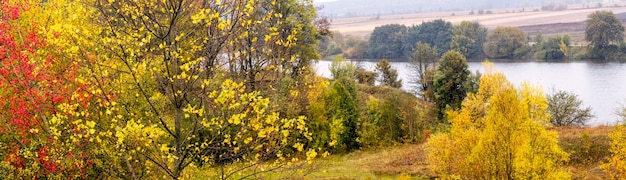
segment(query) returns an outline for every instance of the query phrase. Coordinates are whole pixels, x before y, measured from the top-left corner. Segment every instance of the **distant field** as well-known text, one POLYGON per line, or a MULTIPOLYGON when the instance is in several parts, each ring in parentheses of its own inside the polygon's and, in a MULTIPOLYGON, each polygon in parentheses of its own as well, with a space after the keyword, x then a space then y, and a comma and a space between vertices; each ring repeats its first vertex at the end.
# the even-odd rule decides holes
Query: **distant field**
POLYGON ((490 29, 493 29, 499 26, 504 26, 527 27, 522 29, 530 33, 539 30, 545 34, 568 33, 576 35, 575 40, 580 39, 580 32, 585 30, 583 21, 587 19, 587 15, 598 10, 606 10, 613 11, 615 14, 626 13, 626 3, 620 2, 618 3, 605 3, 603 8, 583 8, 583 5, 570 5, 566 11, 533 11, 540 7, 530 8, 501 9, 491 10, 494 13, 481 15, 475 14, 470 16, 470 11, 443 12, 437 13, 420 13, 414 14, 384 15, 377 19, 372 17, 339 18, 333 19, 331 28, 344 34, 364 36, 372 32, 375 27, 387 24, 403 24, 408 26, 440 18, 453 23, 458 23, 465 20, 478 22, 490 29), (556 28, 560 32, 553 32, 556 28), (568 26, 564 27, 559 28, 559 26, 568 26))

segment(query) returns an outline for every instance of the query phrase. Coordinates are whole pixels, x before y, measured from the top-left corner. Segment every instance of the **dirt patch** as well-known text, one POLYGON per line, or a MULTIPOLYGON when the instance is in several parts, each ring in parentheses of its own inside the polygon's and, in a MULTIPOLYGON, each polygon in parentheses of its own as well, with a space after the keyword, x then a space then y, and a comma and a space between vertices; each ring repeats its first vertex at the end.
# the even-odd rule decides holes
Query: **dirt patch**
MULTIPOLYGON (((582 21, 578 22, 560 23, 547 24, 543 24, 524 26, 518 27, 523 31, 529 35, 534 36, 537 32, 541 32, 545 36, 557 34, 570 34, 574 42, 580 42, 584 41, 584 33, 586 25, 586 21, 582 21)), ((626 13, 616 13, 617 18, 621 20, 626 27, 626 13)))
POLYGON ((579 32, 583 32, 585 29, 585 23, 583 22, 575 22, 571 23, 563 23, 547 24, 524 26, 519 27, 523 32, 529 33, 533 35, 537 32, 541 32, 543 34, 555 34, 562 33, 579 32))

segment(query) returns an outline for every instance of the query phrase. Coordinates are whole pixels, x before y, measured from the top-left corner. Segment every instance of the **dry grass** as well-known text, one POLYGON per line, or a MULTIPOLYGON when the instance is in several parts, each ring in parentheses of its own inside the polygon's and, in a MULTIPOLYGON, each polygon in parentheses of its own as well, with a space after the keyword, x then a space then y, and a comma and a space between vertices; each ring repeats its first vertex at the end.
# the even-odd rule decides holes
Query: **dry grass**
MULTIPOLYGON (((262 178, 271 179, 279 178, 296 179, 431 179, 435 177, 430 171, 426 159, 426 154, 421 144, 407 144, 375 149, 357 151, 347 154, 340 154, 318 159, 313 164, 307 165, 305 164, 292 174, 284 174, 288 171, 270 173, 260 177, 262 178)), ((610 142, 609 133, 613 131, 614 127, 610 126, 599 126, 582 128, 572 127, 561 127, 552 129, 558 132, 559 136, 559 144, 561 148, 570 154, 570 161, 565 164, 565 168, 571 173, 573 179, 606 179, 600 166, 610 154, 609 150, 610 142)), ((195 170, 195 177, 213 177, 209 168, 202 170, 195 170)))
POLYGON ((609 150, 610 144, 610 139, 607 135, 615 128, 611 126, 599 126, 595 127, 587 127, 583 128, 571 127, 560 127, 555 129, 559 134, 559 144, 561 148, 570 154, 570 160, 566 165, 571 174, 573 179, 605 179, 602 169, 599 167, 601 163, 605 161, 610 154, 609 150))
POLYGON ((421 145, 403 145, 396 147, 368 153, 364 153, 359 159, 355 159, 355 163, 360 164, 368 171, 378 175, 396 175, 405 174, 413 176, 429 176, 429 171, 426 162, 425 152, 421 145))
MULTIPOLYGON (((359 151, 344 155, 334 155, 326 159, 320 159, 318 171, 306 177, 308 178, 319 179, 394 179, 403 175, 408 175, 415 179, 426 179, 435 177, 429 170, 425 160, 426 155, 423 149, 422 145, 413 144, 411 145, 403 145, 373 150, 359 151)), ((611 126, 599 126, 597 127, 586 127, 582 128, 574 127, 565 127, 553 128, 559 133, 559 144, 566 152, 570 153, 570 161, 564 166, 572 175, 572 179, 605 179, 602 169, 598 166, 610 155, 609 149, 610 141, 608 134, 615 128, 611 126)))
POLYGON ((606 136, 614 130, 614 126, 598 126, 594 127, 562 127, 554 128, 558 133, 560 138, 581 138, 583 134, 587 134, 589 136, 606 136))
POLYGON ((425 162, 425 154, 421 145, 409 144, 411 145, 402 145, 373 150, 358 151, 345 155, 334 155, 328 158, 321 159, 316 163, 319 167, 316 172, 306 176, 307 179, 396 179, 400 177, 414 179, 426 179, 432 177, 425 162))

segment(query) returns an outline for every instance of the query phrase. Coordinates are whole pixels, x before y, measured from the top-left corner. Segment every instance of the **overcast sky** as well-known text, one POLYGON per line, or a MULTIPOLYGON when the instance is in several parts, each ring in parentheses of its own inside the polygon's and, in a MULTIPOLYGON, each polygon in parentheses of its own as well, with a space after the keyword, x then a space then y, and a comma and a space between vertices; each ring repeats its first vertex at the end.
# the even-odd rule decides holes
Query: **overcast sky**
POLYGON ((314 2, 327 2, 334 1, 336 0, 314 0, 314 2))

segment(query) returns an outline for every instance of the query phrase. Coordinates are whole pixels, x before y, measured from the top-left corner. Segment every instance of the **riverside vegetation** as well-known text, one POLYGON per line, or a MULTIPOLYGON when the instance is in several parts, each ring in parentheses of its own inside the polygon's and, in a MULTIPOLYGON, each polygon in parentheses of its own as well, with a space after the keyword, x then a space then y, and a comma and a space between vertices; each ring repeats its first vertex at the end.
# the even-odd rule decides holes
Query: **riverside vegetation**
MULTIPOLYGON (((22 1, 0 0, 0 177, 8 179, 220 179, 329 178, 334 173, 339 177, 353 174, 419 176, 427 178, 576 178, 585 165, 602 167, 602 177, 621 178, 625 176, 623 134, 626 130, 620 125, 609 135, 583 132, 583 136, 563 134, 576 132, 590 115, 575 96, 562 91, 548 97, 533 85, 514 86, 493 68, 483 75, 467 71, 466 56, 479 56, 484 29, 475 24, 467 23, 448 34, 435 35, 441 40, 410 42, 403 50, 415 46, 409 53, 416 73, 413 80, 419 84, 414 93, 403 91, 396 71, 383 59, 374 72, 361 69, 338 56, 331 65, 332 79, 316 76, 311 69, 311 61, 319 58, 318 42, 329 38, 328 19, 318 18, 311 1, 283 0, 242 1, 130 0, 76 0, 22 1), (457 43, 450 47, 433 48, 431 43, 444 43, 450 33, 457 43)), ((432 37, 421 33, 441 26, 452 27, 449 23, 437 21, 433 27, 414 27, 416 39, 432 37)), ((601 50, 612 47, 615 39, 596 43, 601 50)), ((500 37, 492 35, 485 38, 485 44, 500 37)), ((511 53, 508 49, 493 51, 511 53)))

